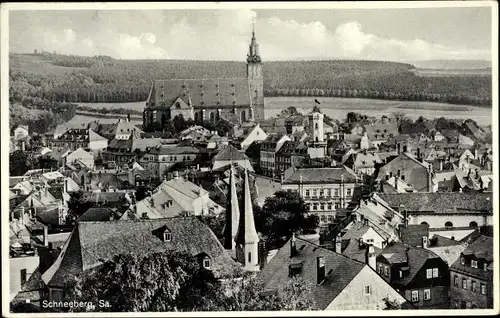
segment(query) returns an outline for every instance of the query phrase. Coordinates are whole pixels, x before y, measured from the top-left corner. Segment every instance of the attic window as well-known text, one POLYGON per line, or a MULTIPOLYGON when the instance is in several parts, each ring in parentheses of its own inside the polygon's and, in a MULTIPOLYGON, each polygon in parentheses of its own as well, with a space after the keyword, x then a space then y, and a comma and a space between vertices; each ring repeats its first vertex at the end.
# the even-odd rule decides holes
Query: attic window
POLYGON ((211 267, 211 260, 209 256, 207 256, 203 259, 202 264, 205 269, 210 269, 211 267))
POLYGON ((172 236, 170 232, 169 231, 165 231, 163 234, 163 241, 170 242, 172 238, 172 236))
POLYGON ((177 103, 175 105, 177 109, 180 109, 181 107, 179 102, 175 102, 177 103))

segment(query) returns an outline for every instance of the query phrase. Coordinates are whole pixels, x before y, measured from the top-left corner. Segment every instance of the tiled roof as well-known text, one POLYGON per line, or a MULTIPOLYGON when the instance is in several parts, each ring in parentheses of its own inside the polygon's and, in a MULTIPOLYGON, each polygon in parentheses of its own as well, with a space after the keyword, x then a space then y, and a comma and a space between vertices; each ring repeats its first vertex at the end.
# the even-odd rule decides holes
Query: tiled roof
POLYGON ((492 202, 493 198, 491 193, 467 192, 462 193, 456 192, 444 192, 430 193, 414 192, 412 193, 405 193, 377 194, 390 206, 396 209, 402 204, 407 211, 412 212, 454 213, 487 213, 492 210, 492 202))
POLYGON ((466 249, 467 245, 462 243, 462 244, 447 246, 443 246, 433 247, 427 248, 430 250, 440 257, 443 260, 450 266, 455 263, 460 256, 462 252, 466 249))
POLYGON ((236 161, 243 160, 247 160, 248 158, 245 154, 244 152, 241 152, 231 145, 227 145, 229 146, 224 147, 221 151, 214 156, 213 161, 225 161, 232 160, 236 161))
POLYGON ((178 146, 174 147, 170 146, 161 146, 153 148, 149 151, 149 154, 158 155, 169 155, 190 154, 195 154, 199 153, 199 152, 198 148, 193 147, 189 146, 178 146))
POLYGON ((94 208, 90 208, 85 212, 76 220, 77 222, 88 221, 109 221, 111 216, 117 215, 116 214, 111 208, 105 207, 92 207, 94 208))
POLYGON ((344 256, 320 247, 307 241, 297 238, 296 241, 297 255, 290 258, 290 242, 286 243, 263 269, 258 277, 265 285, 265 290, 275 290, 285 285, 289 279, 289 265, 294 264, 302 264, 302 270, 299 276, 307 282, 311 284, 311 291, 315 301, 316 309, 323 310, 328 306, 361 271, 367 265, 363 263, 352 260, 344 256), (321 284, 317 286, 317 257, 324 256, 325 264, 325 281, 321 284))
POLYGON ((291 184, 295 184, 300 182, 307 183, 322 183, 341 182, 342 177, 345 183, 356 183, 356 175, 344 167, 338 168, 308 168, 298 169, 289 177, 283 183, 291 184))
MULTIPOLYGON (((484 260, 488 263, 493 263, 493 238, 481 235, 464 250, 461 255, 464 255, 470 257, 474 257, 477 259, 484 260)), ((470 266, 466 265, 462 265, 459 257, 453 264, 449 269, 453 270, 466 273, 474 276, 479 277, 485 280, 492 280, 492 270, 484 270, 484 268, 474 268, 470 266)))
POLYGON ((392 243, 382 250, 381 255, 392 264, 406 264, 409 269, 408 274, 399 279, 392 280, 391 283, 396 283, 394 284, 405 286, 412 282, 413 279, 428 259, 434 259, 440 257, 433 252, 424 248, 412 247, 399 243, 392 243))
MULTIPOLYGON (((364 244, 360 245, 358 240, 355 238, 351 238, 347 241, 347 245, 342 252, 342 256, 343 255, 351 259, 362 263, 366 261, 366 249, 368 245, 364 244)), ((375 254, 375 256, 378 256, 381 252, 382 250, 374 246, 373 246, 375 254)))
POLYGON ((42 276, 43 281, 50 286, 62 286, 67 278, 97 266, 119 254, 129 254, 144 255, 150 252, 172 251, 185 252, 194 256, 204 253, 213 259, 213 268, 216 270, 224 268, 238 266, 227 254, 218 239, 208 227, 195 217, 179 217, 174 218, 125 221, 91 222, 81 222, 77 224, 56 261, 42 276), (159 238, 160 232, 166 228, 170 229, 172 240, 167 242, 159 238))
POLYGON ((400 228, 401 242, 410 246, 418 247, 416 246, 422 246, 422 237, 428 238, 429 234, 429 224, 410 224, 405 227, 403 226, 400 228))
POLYGON ((233 79, 228 78, 224 79, 185 79, 163 80, 156 80, 153 84, 151 94, 151 98, 148 102, 147 107, 170 107, 179 97, 184 103, 189 105, 189 99, 195 108, 207 107, 236 106, 246 106, 250 105, 250 94, 248 82, 247 78, 235 78, 233 79))
POLYGON ((352 225, 342 237, 342 240, 358 239, 362 237, 370 228, 369 226, 365 225, 361 222, 354 222, 352 225))

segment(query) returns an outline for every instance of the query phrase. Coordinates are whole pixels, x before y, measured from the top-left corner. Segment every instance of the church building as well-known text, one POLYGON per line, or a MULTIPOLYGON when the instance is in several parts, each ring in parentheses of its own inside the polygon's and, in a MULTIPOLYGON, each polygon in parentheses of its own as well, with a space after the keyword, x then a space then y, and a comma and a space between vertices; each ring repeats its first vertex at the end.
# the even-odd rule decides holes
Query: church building
POLYGON ((155 80, 150 91, 143 114, 143 122, 145 126, 155 122, 162 125, 176 116, 181 115, 186 119, 190 118, 197 122, 208 120, 213 121, 222 118, 234 124, 244 122, 264 119, 264 102, 262 65, 259 50, 254 31, 253 31, 247 59, 247 78, 179 79, 155 80))

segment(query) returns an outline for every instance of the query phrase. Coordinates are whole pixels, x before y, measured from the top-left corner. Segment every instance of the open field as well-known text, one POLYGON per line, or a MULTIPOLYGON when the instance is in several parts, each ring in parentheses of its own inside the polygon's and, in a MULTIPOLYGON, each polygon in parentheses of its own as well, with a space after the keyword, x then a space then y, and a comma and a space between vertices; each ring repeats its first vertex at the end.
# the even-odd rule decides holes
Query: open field
MULTIPOLYGON (((127 117, 124 115, 118 115, 114 116, 112 115, 108 116, 104 116, 99 114, 86 114, 84 115, 80 114, 76 114, 70 121, 70 122, 81 123, 88 123, 96 120, 100 122, 101 123, 115 123, 121 118, 125 119, 127 117)), ((131 117, 131 122, 135 125, 142 125, 142 118, 131 117)))
POLYGON ((422 69, 418 68, 410 71, 417 76, 426 77, 436 77, 459 76, 472 76, 485 75, 483 76, 491 75, 491 69, 422 69))
POLYGON ((55 76, 63 76, 71 72, 84 70, 86 68, 78 67, 68 67, 56 65, 52 63, 45 57, 40 55, 30 54, 16 54, 10 56, 9 62, 9 66, 10 70, 34 73, 37 74, 42 74, 46 76, 54 75, 55 76))
MULTIPOLYGON (((490 108, 467 106, 469 105, 458 105, 442 103, 400 101, 394 101, 367 99, 322 97, 324 98, 317 98, 321 103, 320 108, 325 114, 335 119, 342 120, 346 118, 347 113, 352 112, 362 113, 371 116, 380 117, 383 115, 390 115, 395 112, 403 112, 409 117, 415 119, 421 116, 428 118, 444 117, 448 118, 473 119, 480 125, 490 125, 492 122, 492 109, 490 108)), ((314 98, 306 97, 273 97, 265 99, 266 110, 265 113, 266 117, 275 116, 288 107, 295 106, 300 113, 307 113, 311 111, 314 105, 314 98)))
MULTIPOLYGON (((477 107, 444 103, 401 101, 392 101, 373 99, 341 98, 326 97, 316 98, 321 102, 320 109, 329 116, 335 119, 341 120, 345 119, 348 112, 357 112, 372 116, 380 117, 383 115, 390 115, 395 112, 403 112, 408 116, 415 119, 421 116, 428 118, 444 117, 448 118, 473 119, 481 125, 487 125, 491 124, 492 118, 492 108, 477 107)), ((295 106, 300 113, 307 113, 311 111, 314 105, 314 98, 310 97, 268 97, 264 99, 266 107, 265 112, 266 117, 270 117, 275 116, 288 107, 295 106)), ((105 107, 109 109, 114 107, 127 109, 142 110, 145 106, 145 102, 137 102, 135 103, 82 103, 80 104, 98 109, 105 107)), ((114 115, 108 114, 99 116, 100 120, 109 118, 114 119, 127 117, 124 115, 114 115)), ((142 118, 138 116, 131 116, 133 121, 142 122, 142 118)))

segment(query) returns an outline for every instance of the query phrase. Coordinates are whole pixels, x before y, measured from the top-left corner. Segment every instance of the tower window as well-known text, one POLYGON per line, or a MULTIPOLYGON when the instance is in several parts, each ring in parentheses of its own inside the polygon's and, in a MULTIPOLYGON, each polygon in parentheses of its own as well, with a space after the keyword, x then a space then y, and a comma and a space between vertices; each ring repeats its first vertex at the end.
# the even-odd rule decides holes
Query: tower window
POLYGON ((251 256, 251 252, 249 252, 248 255, 248 262, 251 263, 252 259, 251 258, 252 254, 251 256))
POLYGON ((203 261, 203 267, 206 269, 210 269, 211 267, 211 260, 208 256, 204 258, 203 261))
POLYGON ((164 232, 163 235, 164 241, 168 242, 171 241, 172 237, 171 238, 171 233, 169 232, 164 232))

